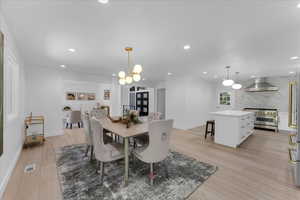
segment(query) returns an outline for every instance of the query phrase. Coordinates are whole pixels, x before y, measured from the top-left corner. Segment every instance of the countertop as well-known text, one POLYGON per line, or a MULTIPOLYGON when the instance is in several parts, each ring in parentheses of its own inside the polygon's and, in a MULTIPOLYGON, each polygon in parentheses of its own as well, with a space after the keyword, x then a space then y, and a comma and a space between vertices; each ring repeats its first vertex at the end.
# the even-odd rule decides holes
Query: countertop
POLYGON ((253 112, 242 111, 236 110, 226 110, 224 111, 213 112, 210 114, 216 115, 229 116, 238 117, 246 115, 253 113, 253 112))

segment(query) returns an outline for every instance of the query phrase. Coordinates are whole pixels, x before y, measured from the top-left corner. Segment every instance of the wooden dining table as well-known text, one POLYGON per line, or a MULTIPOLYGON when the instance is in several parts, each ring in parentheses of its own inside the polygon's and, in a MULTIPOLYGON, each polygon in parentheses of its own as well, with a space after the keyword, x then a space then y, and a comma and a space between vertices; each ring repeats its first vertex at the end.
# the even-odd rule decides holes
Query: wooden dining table
POLYGON ((124 182, 124 186, 128 186, 129 168, 129 138, 144 134, 148 132, 148 122, 144 122, 139 124, 131 125, 128 129, 125 124, 112 122, 109 118, 104 118, 100 120, 100 121, 103 128, 115 134, 124 138, 124 145, 125 163, 124 182))

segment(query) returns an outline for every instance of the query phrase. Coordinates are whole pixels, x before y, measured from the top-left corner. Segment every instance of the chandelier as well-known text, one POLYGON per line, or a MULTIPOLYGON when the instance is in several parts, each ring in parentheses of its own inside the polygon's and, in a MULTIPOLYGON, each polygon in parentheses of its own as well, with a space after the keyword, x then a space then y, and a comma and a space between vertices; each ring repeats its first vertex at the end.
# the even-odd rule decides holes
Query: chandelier
POLYGON ((132 47, 126 47, 125 50, 128 54, 128 71, 127 75, 124 71, 120 71, 118 74, 119 80, 119 84, 123 85, 127 84, 131 84, 133 81, 137 82, 141 80, 141 78, 142 66, 138 64, 133 67, 133 68, 131 67, 130 52, 134 51, 132 47), (131 70, 132 68, 132 72, 131 70))

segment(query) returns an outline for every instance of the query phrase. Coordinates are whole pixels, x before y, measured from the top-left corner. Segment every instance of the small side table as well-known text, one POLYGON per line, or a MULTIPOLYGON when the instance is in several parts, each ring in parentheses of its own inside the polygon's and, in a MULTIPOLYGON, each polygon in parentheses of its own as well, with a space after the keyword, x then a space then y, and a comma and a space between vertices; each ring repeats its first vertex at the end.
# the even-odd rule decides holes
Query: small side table
POLYGON ((45 142, 44 131, 44 121, 45 121, 43 116, 28 116, 30 117, 26 117, 24 121, 25 129, 25 135, 24 148, 25 148, 39 144, 43 144, 45 142), (29 127, 30 128, 34 126, 40 126, 40 130, 37 132, 30 132, 32 134, 29 134, 29 127))

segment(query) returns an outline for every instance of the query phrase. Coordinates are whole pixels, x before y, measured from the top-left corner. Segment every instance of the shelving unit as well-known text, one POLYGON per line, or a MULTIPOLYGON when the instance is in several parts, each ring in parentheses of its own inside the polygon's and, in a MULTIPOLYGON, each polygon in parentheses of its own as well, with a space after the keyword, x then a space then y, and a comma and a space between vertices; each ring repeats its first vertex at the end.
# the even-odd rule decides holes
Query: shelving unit
POLYGON ((24 148, 25 148, 39 144, 43 144, 45 142, 44 131, 44 121, 45 121, 43 116, 28 116, 30 117, 26 117, 24 121, 25 129, 25 135, 24 148), (40 129, 38 132, 34 131, 35 132, 30 132, 29 129, 33 127, 36 128, 38 128, 35 126, 40 126, 39 129, 40 129))

